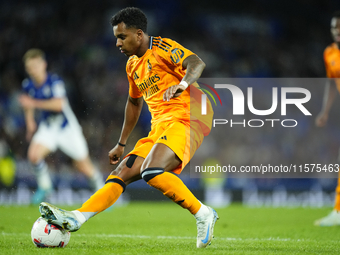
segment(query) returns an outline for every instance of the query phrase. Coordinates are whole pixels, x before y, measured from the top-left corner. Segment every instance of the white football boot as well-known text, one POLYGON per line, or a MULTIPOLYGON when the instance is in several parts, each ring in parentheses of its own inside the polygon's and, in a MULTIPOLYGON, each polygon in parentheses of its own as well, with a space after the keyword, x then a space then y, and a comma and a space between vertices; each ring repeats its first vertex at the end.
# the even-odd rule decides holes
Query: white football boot
POLYGON ((204 248, 211 243, 211 241, 213 237, 214 226, 216 222, 219 218, 215 210, 208 206, 209 212, 210 213, 205 216, 200 217, 196 218, 197 222, 196 221, 197 227, 197 248, 204 248))
POLYGON ((81 226, 82 225, 73 212, 60 209, 57 207, 46 202, 42 202, 41 204, 40 202, 39 210, 42 217, 49 223, 51 223, 59 226, 63 228, 68 231, 73 232, 78 230, 81 226))
POLYGON ((338 210, 333 210, 332 212, 325 217, 322 218, 315 221, 314 224, 316 226, 335 226, 340 225, 340 212, 336 211, 338 210))

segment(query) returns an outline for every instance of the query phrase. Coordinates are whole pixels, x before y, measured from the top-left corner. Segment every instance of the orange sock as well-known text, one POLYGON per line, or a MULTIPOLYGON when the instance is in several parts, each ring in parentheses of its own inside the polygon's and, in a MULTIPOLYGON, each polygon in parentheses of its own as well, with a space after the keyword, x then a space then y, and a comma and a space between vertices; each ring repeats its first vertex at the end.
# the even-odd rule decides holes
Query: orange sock
POLYGON ((161 168, 152 167, 145 169, 142 173, 142 178, 151 186, 161 191, 163 194, 182 207, 189 210, 192 214, 196 214, 200 208, 201 204, 198 199, 197 199, 180 179, 176 175, 166 172, 161 168))
POLYGON ((338 178, 338 184, 335 191, 335 204, 334 209, 338 211, 340 211, 340 178, 338 178))
POLYGON ((95 193, 83 204, 81 208, 77 210, 83 213, 86 212, 90 212, 95 214, 92 215, 94 215, 108 208, 116 202, 119 197, 123 192, 125 189, 126 185, 123 180, 119 177, 114 175, 109 175, 109 176, 106 181, 104 186, 95 193))

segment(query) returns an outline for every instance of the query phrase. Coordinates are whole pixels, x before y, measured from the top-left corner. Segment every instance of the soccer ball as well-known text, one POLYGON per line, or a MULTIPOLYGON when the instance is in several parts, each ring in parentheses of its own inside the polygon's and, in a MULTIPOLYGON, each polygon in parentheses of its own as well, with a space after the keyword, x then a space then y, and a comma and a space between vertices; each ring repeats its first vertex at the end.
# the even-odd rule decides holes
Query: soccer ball
POLYGON ((67 231, 59 227, 49 223, 44 219, 40 216, 35 222, 33 225, 31 232, 31 236, 32 240, 36 247, 40 248, 59 247, 65 247, 68 243, 70 239, 70 232, 67 231))

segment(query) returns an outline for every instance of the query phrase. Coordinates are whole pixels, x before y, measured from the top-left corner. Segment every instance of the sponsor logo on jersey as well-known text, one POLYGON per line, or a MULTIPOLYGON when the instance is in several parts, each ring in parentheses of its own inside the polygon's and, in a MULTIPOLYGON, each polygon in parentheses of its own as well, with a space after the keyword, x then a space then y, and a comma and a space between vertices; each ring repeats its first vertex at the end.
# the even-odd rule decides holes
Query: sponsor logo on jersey
POLYGON ((147 79, 144 79, 142 83, 138 84, 136 84, 139 90, 142 92, 147 89, 154 84, 160 80, 160 76, 157 74, 156 74, 152 76, 147 79))
POLYGON ((151 76, 147 79, 144 79, 142 83, 136 85, 141 92, 144 93, 145 97, 148 97, 152 95, 158 91, 159 91, 159 89, 156 83, 160 80, 160 76, 158 74, 154 74, 156 75, 151 76))
POLYGON ((180 61, 183 57, 184 55, 184 51, 178 48, 176 48, 171 51, 171 55, 170 57, 172 61, 172 62, 176 64, 180 62, 180 61))

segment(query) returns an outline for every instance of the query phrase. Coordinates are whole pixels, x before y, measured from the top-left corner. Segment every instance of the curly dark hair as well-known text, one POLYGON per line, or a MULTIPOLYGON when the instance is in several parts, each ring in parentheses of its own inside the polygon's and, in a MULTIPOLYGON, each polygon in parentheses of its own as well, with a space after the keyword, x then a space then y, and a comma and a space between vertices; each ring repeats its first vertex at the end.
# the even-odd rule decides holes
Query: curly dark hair
POLYGON ((126 8, 121 10, 117 13, 111 18, 110 22, 112 26, 115 26, 122 22, 124 22, 127 28, 131 28, 132 27, 137 29, 141 29, 142 31, 146 33, 147 29, 147 18, 145 14, 138 8, 134 7, 128 7, 126 8))

